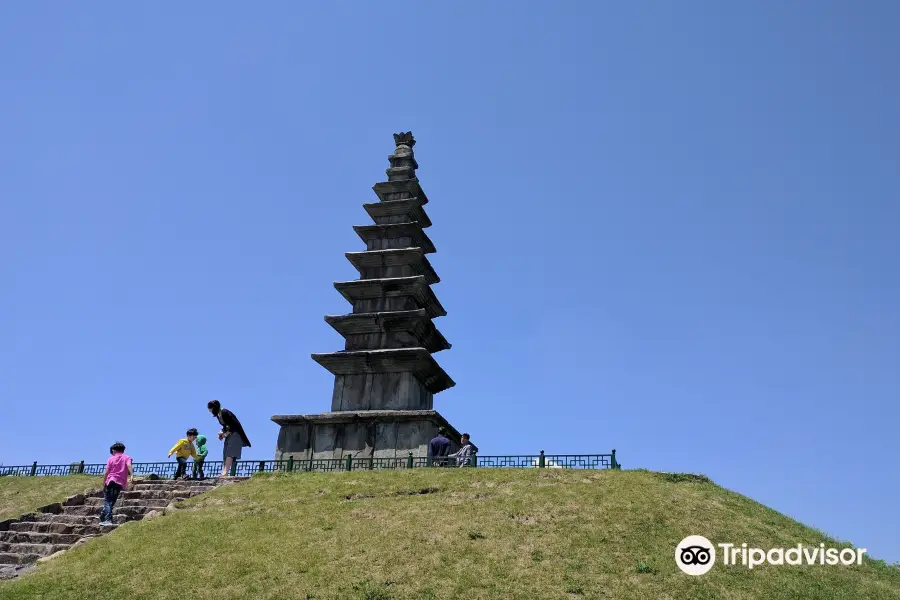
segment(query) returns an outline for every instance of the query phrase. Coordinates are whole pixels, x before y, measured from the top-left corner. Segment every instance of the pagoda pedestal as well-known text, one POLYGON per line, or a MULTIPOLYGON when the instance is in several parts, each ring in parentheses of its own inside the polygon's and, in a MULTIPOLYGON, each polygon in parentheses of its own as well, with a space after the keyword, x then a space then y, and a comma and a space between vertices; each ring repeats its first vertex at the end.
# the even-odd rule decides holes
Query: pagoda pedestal
POLYGON ((271 419, 281 426, 276 449, 276 460, 301 460, 351 457, 387 457, 426 456, 428 444, 442 426, 457 450, 461 434, 433 409, 433 395, 456 385, 431 355, 451 347, 431 321, 447 314, 429 286, 441 281, 425 256, 437 250, 423 230, 432 225, 423 207, 428 201, 415 174, 417 166, 412 149, 416 142, 411 133, 394 134, 396 150, 389 158, 388 180, 372 187, 380 201, 363 205, 375 224, 353 227, 368 249, 345 254, 361 276, 358 280, 338 282, 333 285, 353 307, 350 314, 326 316, 324 320, 345 338, 345 350, 311 356, 336 377, 330 412, 312 415, 275 415, 271 419))

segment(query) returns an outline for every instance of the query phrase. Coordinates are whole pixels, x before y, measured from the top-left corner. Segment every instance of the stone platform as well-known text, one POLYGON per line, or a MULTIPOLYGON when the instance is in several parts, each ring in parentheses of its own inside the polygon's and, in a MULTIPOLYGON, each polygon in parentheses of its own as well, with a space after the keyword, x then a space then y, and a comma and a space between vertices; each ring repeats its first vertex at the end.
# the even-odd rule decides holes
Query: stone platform
POLYGON ((338 459, 350 455, 354 458, 385 458, 406 457, 411 453, 416 457, 426 457, 428 444, 437 434, 438 427, 445 427, 447 437, 453 442, 452 452, 458 449, 460 434, 441 414, 432 410, 368 410, 359 412, 349 411, 330 412, 311 415, 278 415, 271 417, 280 427, 275 460, 286 460, 291 457, 295 460, 322 459, 338 459))

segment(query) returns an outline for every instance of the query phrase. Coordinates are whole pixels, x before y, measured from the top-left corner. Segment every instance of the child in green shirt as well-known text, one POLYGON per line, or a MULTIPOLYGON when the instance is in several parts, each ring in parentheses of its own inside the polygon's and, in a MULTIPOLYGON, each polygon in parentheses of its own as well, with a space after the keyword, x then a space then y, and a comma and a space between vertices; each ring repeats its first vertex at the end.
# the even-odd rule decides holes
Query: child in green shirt
POLYGON ((193 479, 205 479, 205 475, 203 471, 203 464, 208 454, 207 439, 203 434, 197 436, 196 440, 197 456, 195 456, 193 463, 192 475, 193 479))

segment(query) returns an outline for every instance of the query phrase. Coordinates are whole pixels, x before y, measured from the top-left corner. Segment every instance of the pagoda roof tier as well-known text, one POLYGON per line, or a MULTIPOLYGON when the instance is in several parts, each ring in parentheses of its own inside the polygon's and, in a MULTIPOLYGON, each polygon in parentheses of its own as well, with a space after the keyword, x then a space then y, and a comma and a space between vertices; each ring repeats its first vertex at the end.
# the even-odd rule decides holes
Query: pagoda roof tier
POLYGON ((352 227, 364 242, 375 240, 406 237, 411 238, 413 246, 422 248, 425 253, 434 253, 436 250, 433 244, 419 223, 413 222, 408 223, 392 224, 357 225, 352 227))
POLYGON ((350 335, 358 335, 397 332, 407 332, 414 336, 420 345, 433 353, 451 348, 451 345, 437 329, 424 309, 417 310, 371 313, 359 313, 337 316, 327 315, 324 320, 345 338, 350 335))
POLYGON ((345 253, 346 257, 362 275, 363 269, 368 268, 410 266, 416 275, 421 275, 425 277, 428 284, 440 283, 440 279, 433 269, 422 248, 405 248, 401 249, 375 250, 371 251, 345 253))
POLYGON ((363 207, 374 220, 380 217, 408 215, 412 221, 418 222, 422 228, 432 227, 432 222, 422 207, 426 201, 415 197, 407 199, 384 201, 364 204, 363 207))
POLYGON ((421 187, 417 178, 403 180, 389 181, 376 183, 372 188, 381 201, 385 201, 385 194, 392 193, 407 192, 413 197, 419 198, 423 206, 429 201, 421 187))
POLYGON ((408 349, 390 349, 343 352, 336 352, 324 354, 313 354, 311 358, 335 375, 349 375, 394 372, 411 372, 433 395, 454 386, 456 384, 438 364, 426 348, 410 348, 408 349))
POLYGON ((446 312, 429 286, 424 276, 358 280, 342 282, 335 282, 334 287, 351 303, 360 300, 405 296, 411 297, 418 303, 419 307, 424 309, 431 318, 445 316, 446 312))

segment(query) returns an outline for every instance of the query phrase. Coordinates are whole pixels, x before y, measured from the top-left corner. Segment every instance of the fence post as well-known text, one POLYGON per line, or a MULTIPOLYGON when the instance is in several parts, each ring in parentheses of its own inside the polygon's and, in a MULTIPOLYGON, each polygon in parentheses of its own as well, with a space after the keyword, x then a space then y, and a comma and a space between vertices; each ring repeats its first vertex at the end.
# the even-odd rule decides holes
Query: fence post
POLYGON ((545 466, 545 455, 544 450, 540 450, 539 461, 539 465, 538 463, 539 468, 544 468, 545 466))
POLYGON ((471 458, 471 467, 477 467, 477 455, 476 453, 472 453, 471 458))
POLYGON ((265 461, 260 459, 258 467, 258 472, 264 472, 265 468, 265 461))
POLYGON ((84 472, 84 460, 81 460, 78 467, 78 474, 83 474, 84 472))
POLYGON ((407 468, 413 468, 413 454, 411 451, 408 456, 407 463, 407 468))
POLYGON ((614 471, 618 469, 618 464, 616 458, 616 450, 612 448, 611 461, 611 467, 614 471))
POLYGON ((287 471, 292 473, 293 469, 293 464, 294 462, 293 455, 290 455, 287 461, 287 471))
POLYGON ((345 470, 347 471, 351 471, 352 467, 352 455, 348 454, 345 459, 345 470))
POLYGON ((233 460, 232 463, 230 471, 230 476, 232 477, 236 476, 237 464, 238 460, 233 460))
POLYGON ((31 468, 30 476, 36 476, 37 466, 37 461, 34 461, 31 468))

